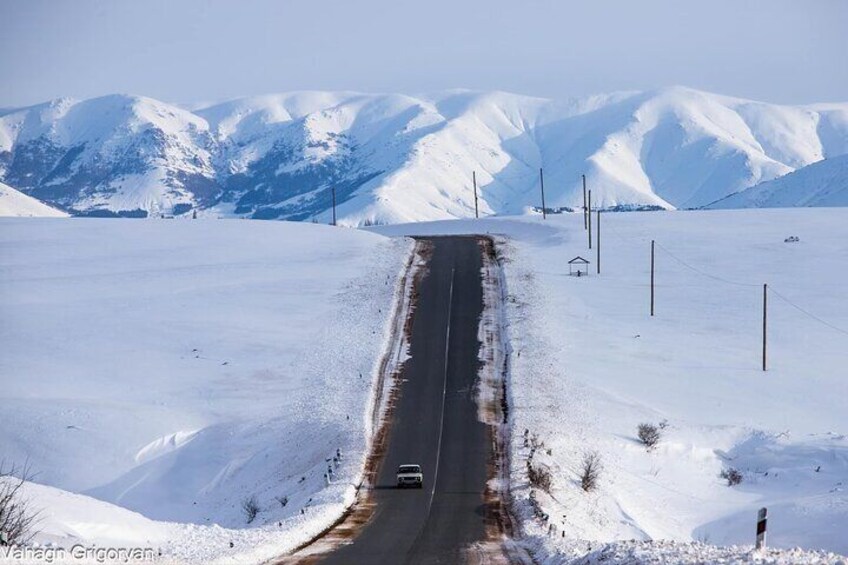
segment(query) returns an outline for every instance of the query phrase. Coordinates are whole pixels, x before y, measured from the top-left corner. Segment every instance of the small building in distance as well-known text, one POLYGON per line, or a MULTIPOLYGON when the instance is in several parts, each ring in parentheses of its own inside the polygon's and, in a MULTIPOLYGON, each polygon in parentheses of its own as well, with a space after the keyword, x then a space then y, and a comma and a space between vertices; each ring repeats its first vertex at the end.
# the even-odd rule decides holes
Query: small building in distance
POLYGON ((569 274, 572 276, 588 276, 589 272, 589 261, 579 256, 577 256, 569 261, 569 274))

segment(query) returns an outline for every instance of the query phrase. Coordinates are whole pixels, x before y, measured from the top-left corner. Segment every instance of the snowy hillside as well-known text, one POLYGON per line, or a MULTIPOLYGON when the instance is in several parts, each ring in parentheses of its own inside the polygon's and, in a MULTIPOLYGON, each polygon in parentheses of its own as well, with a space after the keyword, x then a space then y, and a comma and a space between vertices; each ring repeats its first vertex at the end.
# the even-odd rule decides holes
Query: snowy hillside
POLYGON ((814 206, 821 207, 848 206, 848 155, 841 155, 809 165, 777 179, 760 184, 727 197, 709 206, 716 209, 741 208, 749 208, 814 206))
POLYGON ((581 214, 444 222, 372 228, 380 233, 492 233, 501 240, 506 275, 512 438, 512 496, 524 520, 523 531, 540 553, 595 563, 706 562, 845 563, 843 558, 785 556, 774 561, 751 554, 758 508, 769 507, 768 547, 820 549, 847 555, 848 478, 848 385, 843 368, 848 364, 848 305, 843 284, 848 271, 848 209, 795 209, 602 214, 602 273, 596 274, 596 247, 589 252, 581 214), (597 450, 603 466, 596 492, 586 493, 579 487, 583 454, 597 450), (769 283, 769 368, 761 371, 762 283, 769 283), (535 469, 547 469, 554 479, 550 493, 535 488, 535 504, 531 499, 526 466, 529 458, 535 469), (650 240, 657 240, 655 317, 649 316, 650 240), (657 425, 662 437, 652 450, 636 439, 640 423, 657 425), (590 277, 570 277, 567 261, 578 254, 591 260, 590 277), (748 546, 721 555, 702 545, 682 542, 748 546), (733 468, 741 474, 741 483, 730 487, 720 474, 733 468), (534 504, 551 518, 546 523, 533 516, 534 504), (632 540, 676 540, 678 544, 621 542, 632 540))
POLYGON ((453 91, 421 96, 319 92, 302 92, 246 98, 190 111, 144 97, 117 95, 83 101, 61 100, 0 114, 0 178, 33 196, 91 215, 187 214, 195 208, 216 215, 327 221, 334 187, 342 223, 354 225, 373 221, 384 223, 470 217, 475 209, 471 175, 476 170, 483 214, 517 214, 539 204, 539 167, 545 168, 547 206, 582 206, 581 174, 586 174, 598 206, 641 205, 684 208, 699 207, 820 160, 848 153, 848 105, 777 106, 677 87, 648 92, 618 93, 562 102, 499 92, 453 91))
POLYGON ((0 183, 0 217, 67 217, 66 213, 51 207, 10 187, 4 183, 0 183))
POLYGON ((4 349, 0 361, 0 446, 6 463, 30 462, 38 484, 28 488, 36 507, 45 509, 40 542, 154 545, 167 553, 166 563, 182 557, 209 564, 213 558, 260 562, 304 542, 338 517, 351 498, 363 464, 372 425, 370 410, 377 364, 382 355, 399 273, 404 269, 411 244, 349 229, 279 222, 217 221, 128 222, 94 219, 67 221, 6 218, 0 220, 0 339, 4 349), (261 512, 248 525, 241 504, 254 495, 261 512), (322 475, 339 448, 343 457, 328 487, 322 475))

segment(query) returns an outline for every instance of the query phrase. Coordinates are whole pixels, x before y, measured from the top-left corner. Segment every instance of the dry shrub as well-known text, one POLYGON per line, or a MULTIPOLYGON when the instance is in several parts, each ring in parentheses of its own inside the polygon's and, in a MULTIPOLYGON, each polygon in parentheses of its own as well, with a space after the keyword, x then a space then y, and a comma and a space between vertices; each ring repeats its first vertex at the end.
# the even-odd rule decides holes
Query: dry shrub
POLYGON ((589 451, 584 453, 581 468, 581 486, 584 491, 589 492, 596 489, 599 477, 602 469, 601 460, 599 453, 595 451, 589 451))
POLYGON ((720 477, 726 480, 728 486, 734 486, 740 484, 743 480, 743 476, 741 472, 735 468, 731 467, 730 468, 721 470, 720 477))
POLYGON ((544 491, 550 493, 552 488, 552 476, 549 469, 545 466, 540 465, 538 466, 534 466, 528 461, 527 469, 528 475, 531 485, 544 491))
POLYGON ((255 496, 250 496, 242 501, 242 510, 245 516, 247 524, 251 524, 258 514, 260 510, 259 505, 255 496))
POLYGON ((658 443, 661 437, 660 431, 655 425, 648 423, 640 423, 637 429, 637 434, 641 442, 650 450, 658 443))
POLYGON ((0 533, 6 544, 11 545, 24 545, 30 542, 35 534, 35 527, 39 519, 39 512, 33 509, 29 501, 24 497, 22 489, 25 482, 33 477, 28 463, 20 467, 15 465, 7 466, 4 462, 0 462, 0 533))

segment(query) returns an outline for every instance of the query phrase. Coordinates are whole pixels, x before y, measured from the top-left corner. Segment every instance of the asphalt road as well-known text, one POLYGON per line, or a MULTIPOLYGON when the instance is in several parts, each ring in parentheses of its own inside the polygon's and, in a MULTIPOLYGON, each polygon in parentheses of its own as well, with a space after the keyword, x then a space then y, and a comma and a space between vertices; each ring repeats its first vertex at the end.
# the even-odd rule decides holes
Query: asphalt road
POLYGON ((478 323, 482 312, 481 251, 476 240, 470 237, 432 238, 434 246, 428 273, 421 282, 413 321, 410 348, 411 358, 404 367, 399 397, 395 406, 384 458, 378 473, 373 497, 376 507, 372 518, 352 542, 327 555, 322 563, 342 564, 459 563, 463 561, 463 548, 485 537, 486 505, 484 499, 488 464, 492 455, 492 440, 490 428, 478 420, 474 391, 479 365, 478 323), (422 489, 396 489, 396 468, 403 463, 417 463, 423 467, 424 485, 422 489))

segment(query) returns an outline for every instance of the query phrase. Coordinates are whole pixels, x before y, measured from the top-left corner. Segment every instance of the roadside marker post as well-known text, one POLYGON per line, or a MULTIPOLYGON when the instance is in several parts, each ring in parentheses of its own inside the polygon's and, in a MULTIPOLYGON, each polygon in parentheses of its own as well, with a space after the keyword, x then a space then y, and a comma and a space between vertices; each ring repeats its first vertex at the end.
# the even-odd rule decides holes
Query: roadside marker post
POLYGON ((766 545, 766 537, 767 515, 767 508, 763 507, 758 512, 757 530, 756 541, 756 549, 763 549, 766 545))

